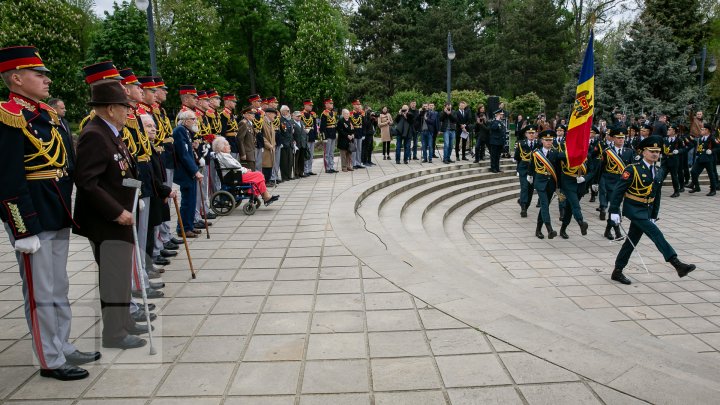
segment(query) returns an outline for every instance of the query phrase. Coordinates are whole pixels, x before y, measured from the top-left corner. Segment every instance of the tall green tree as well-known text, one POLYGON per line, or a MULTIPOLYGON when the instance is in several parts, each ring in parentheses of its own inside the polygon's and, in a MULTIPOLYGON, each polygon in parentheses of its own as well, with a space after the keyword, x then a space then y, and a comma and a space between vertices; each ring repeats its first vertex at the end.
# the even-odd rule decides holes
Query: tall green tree
POLYGON ((641 15, 641 19, 652 19, 660 25, 670 28, 671 32, 671 39, 682 52, 691 49, 697 50, 710 38, 707 38, 707 19, 700 12, 700 0, 645 0, 645 7, 641 15))
POLYGON ((344 51, 348 34, 344 19, 337 10, 333 8, 327 0, 305 0, 298 8, 295 14, 298 26, 295 40, 284 47, 282 56, 287 83, 288 95, 293 102, 298 103, 303 97, 310 97, 317 101, 327 97, 331 97, 340 99, 345 96, 346 76, 346 63, 344 51))
POLYGON ((119 4, 115 1, 111 12, 105 11, 105 16, 101 23, 99 28, 92 37, 87 59, 87 64, 111 59, 119 69, 130 67, 137 76, 150 74, 150 62, 146 14, 138 9, 132 2, 124 1, 119 4))

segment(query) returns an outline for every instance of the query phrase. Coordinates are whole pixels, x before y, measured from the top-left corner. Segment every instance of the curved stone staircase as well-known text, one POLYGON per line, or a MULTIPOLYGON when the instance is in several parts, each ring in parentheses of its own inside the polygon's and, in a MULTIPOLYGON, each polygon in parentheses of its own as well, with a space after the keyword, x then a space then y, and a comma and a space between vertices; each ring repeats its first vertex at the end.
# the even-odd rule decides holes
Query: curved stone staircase
POLYGON ((465 235, 464 226, 473 215, 484 208, 519 196, 519 184, 512 161, 504 160, 501 173, 489 173, 489 163, 446 165, 380 177, 350 188, 335 199, 330 211, 330 221, 340 241, 370 268, 396 285, 442 311, 486 333, 539 357, 571 370, 592 380, 654 403, 697 402, 720 395, 720 366, 708 364, 695 353, 683 351, 652 338, 638 336, 634 332, 622 329, 597 316, 591 319, 576 307, 523 284, 513 278, 497 263, 477 251, 465 235))

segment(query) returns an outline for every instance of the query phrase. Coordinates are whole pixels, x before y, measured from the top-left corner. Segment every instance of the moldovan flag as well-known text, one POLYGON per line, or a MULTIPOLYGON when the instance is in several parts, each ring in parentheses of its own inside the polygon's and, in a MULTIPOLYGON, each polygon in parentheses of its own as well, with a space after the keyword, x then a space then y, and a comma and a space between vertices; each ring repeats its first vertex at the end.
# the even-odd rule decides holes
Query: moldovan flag
POLYGON ((575 100, 570 119, 566 138, 567 158, 569 167, 575 167, 580 165, 586 160, 589 146, 590 131, 592 127, 594 110, 594 75, 593 32, 591 29, 589 40, 581 69, 576 92, 575 100))

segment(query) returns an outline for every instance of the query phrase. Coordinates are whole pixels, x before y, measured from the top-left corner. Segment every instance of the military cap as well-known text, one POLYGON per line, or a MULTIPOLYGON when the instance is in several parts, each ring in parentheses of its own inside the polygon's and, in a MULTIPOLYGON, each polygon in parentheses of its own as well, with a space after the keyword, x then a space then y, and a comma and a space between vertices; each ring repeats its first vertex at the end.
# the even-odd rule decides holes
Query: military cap
POLYGON ((154 78, 150 76, 142 76, 137 78, 140 84, 143 89, 154 89, 158 87, 159 87, 155 82, 154 78))
POLYGON ((652 130, 652 126, 646 123, 641 125, 641 129, 645 129, 650 131, 652 130))
POLYGON ((668 126, 668 128, 671 128, 675 130, 678 130, 679 127, 677 123, 670 123, 668 126))
POLYGON ((504 113, 503 109, 498 109, 494 111, 493 114, 496 115, 502 113, 504 113))
POLYGON ((352 105, 359 105, 361 104, 360 100, 356 98, 356 100, 355 98, 352 102, 352 105))
POLYGON ((252 94, 247 97, 247 101, 250 103, 254 102, 261 101, 261 98, 259 94, 252 94))
POLYGON ((268 113, 277 113, 277 110, 275 108, 269 107, 263 110, 265 111, 263 112, 268 113))
POLYGON ((625 138, 627 132, 627 128, 623 126, 618 126, 620 127, 614 127, 610 129, 610 136, 618 138, 625 138))
POLYGON ((527 125, 529 126, 525 127, 525 131, 526 133, 531 132, 537 132, 537 127, 534 125, 527 125))
POLYGON ((101 80, 109 79, 122 80, 122 77, 115 66, 112 61, 104 61, 91 65, 83 67, 83 69, 85 76, 85 80, 87 84, 91 84, 101 80))
POLYGON ((637 148, 640 150, 648 149, 652 151, 660 151, 663 144, 663 141, 661 137, 657 135, 653 135, 648 137, 644 139, 639 143, 637 148))
POLYGON ((703 128, 707 129, 708 131, 712 131, 712 127, 710 123, 704 123, 703 128))
POLYGON ((203 90, 199 90, 197 91, 198 99, 208 99, 207 92, 208 91, 203 90))
POLYGON ((140 83, 131 68, 124 68, 119 71, 119 72, 123 79, 122 79, 121 83, 125 85, 140 85, 140 83))
POLYGON ((208 98, 216 98, 214 97, 220 98, 220 96, 218 93, 215 89, 209 89, 211 90, 207 90, 207 94, 208 98))
POLYGON ((275 96, 271 96, 266 99, 267 104, 268 103, 276 102, 278 101, 276 97, 275 96))
POLYGON ((593 132, 597 134, 601 133, 600 132, 599 128, 596 126, 592 126, 591 128, 591 132, 593 132))
POLYGON ((554 139, 555 137, 555 131, 551 130, 552 129, 549 129, 542 131, 539 135, 540 138, 545 139, 554 139))
POLYGON ((46 68, 39 54, 38 49, 32 46, 14 46, 0 49, 0 74, 11 70, 28 69, 49 73, 51 71, 46 68))
POLYGON ((164 90, 168 90, 168 88, 164 82, 164 80, 159 76, 158 76, 153 77, 153 78, 158 87, 164 89, 164 90))
POLYGON ((634 124, 630 126, 630 129, 637 131, 639 131, 640 127, 636 124, 634 124))
POLYGON ((324 103, 334 103, 332 99, 333 98, 326 98, 324 101, 324 103))
POLYGON ((179 90, 179 94, 182 95, 188 94, 197 96, 197 91, 195 86, 193 85, 180 85, 179 90))
POLYGON ((243 107, 240 112, 242 115, 253 112, 252 111, 253 109, 253 107, 249 105, 244 107, 243 107))
POLYGON ((561 129, 564 131, 567 131, 567 126, 561 124, 556 127, 556 130, 561 129))
POLYGON ((223 100, 228 101, 237 101, 235 94, 231 93, 224 93, 222 97, 223 100))
POLYGON ((309 98, 303 100, 303 105, 313 105, 313 103, 311 99, 309 98))

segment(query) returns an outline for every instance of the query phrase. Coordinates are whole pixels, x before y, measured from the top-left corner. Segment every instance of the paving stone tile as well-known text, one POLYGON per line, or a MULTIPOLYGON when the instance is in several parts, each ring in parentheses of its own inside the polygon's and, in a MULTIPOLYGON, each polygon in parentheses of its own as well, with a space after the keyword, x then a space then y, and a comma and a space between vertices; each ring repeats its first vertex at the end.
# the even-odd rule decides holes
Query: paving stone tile
POLYGON ((223 294, 223 296, 244 296, 259 295, 263 296, 267 294, 271 285, 271 281, 254 281, 250 282, 233 282, 229 284, 227 288, 223 294))
POLYGON ((421 309, 417 312, 419 312, 424 329, 439 329, 460 328, 464 328, 467 326, 459 321, 433 308, 421 309))
POLYGON ((653 320, 638 320, 636 321, 639 325, 648 330, 651 334, 656 335, 682 334, 686 331, 671 321, 666 319, 655 319, 653 320))
POLYGON ((363 312, 357 311, 353 312, 318 312, 314 314, 312 322, 311 333, 326 333, 349 332, 362 332, 364 329, 364 317, 363 312))
POLYGON ((195 363, 191 364, 176 364, 156 394, 162 396, 182 396, 205 395, 222 395, 229 380, 235 364, 227 363, 216 363, 211 364, 195 363))
POLYGON ((679 335, 674 335, 658 336, 659 339, 682 347, 688 350, 695 352, 701 352, 714 350, 713 348, 698 338, 691 334, 683 334, 679 335))
POLYGON ((196 329, 204 319, 204 315, 161 315, 156 321, 152 322, 156 329, 155 333, 159 336, 190 336, 194 334, 196 329))
MULTIPOLYGON (((78 398, 92 383, 94 379, 88 378, 68 384, 67 382, 41 377, 38 371, 23 386, 10 397, 12 399, 20 399, 30 400, 78 398)), ((26 368, 18 369, 18 377, 12 375, 8 376, 10 380, 8 386, 14 385, 20 378, 25 379, 28 377, 26 368)), ((85 369, 89 371, 91 375, 97 375, 101 370, 99 367, 86 365, 85 369)), ((2 383, 4 389, 5 383, 2 383)))
POLYGON ((439 388, 440 386, 440 380, 430 357, 419 357, 417 358, 404 358, 372 359, 371 363, 373 387, 375 391, 413 390, 439 388))
POLYGON ((269 296, 263 308, 263 312, 304 312, 311 311, 312 309, 314 297, 311 295, 283 295, 281 296, 269 296))
POLYGON ((430 343, 433 354, 438 355, 464 354, 485 353, 492 352, 482 333, 473 329, 466 328, 464 329, 440 330, 434 330, 426 331, 427 337, 430 343))
POLYGON ((297 387, 301 364, 300 362, 242 362, 239 367, 234 380, 229 390, 229 395, 265 395, 288 394, 295 394, 297 387), (272 384, 267 383, 272 380, 272 384))
POLYGON ((720 352, 720 333, 703 333, 701 334, 696 334, 696 338, 697 337, 714 348, 715 350, 719 350, 720 352))
POLYGON ((305 342, 305 335, 257 335, 252 337, 249 344, 243 360, 248 361, 271 361, 276 360, 278 361, 285 360, 289 361, 302 359, 305 342))
POLYGON ((369 331, 392 331, 413 330, 417 330, 421 329, 417 313, 413 310, 389 310, 385 311, 366 311, 367 321, 367 326, 369 331))
POLYGON ((542 383, 554 382, 575 381, 579 379, 577 375, 553 364, 524 352, 518 352, 516 353, 504 353, 500 354, 501 359, 515 381, 519 384, 542 383))
POLYGON ((500 363, 493 354, 478 354, 474 355, 442 356, 437 356, 436 360, 446 387, 460 387, 483 386, 508 384, 512 382, 503 369, 500 363))
POLYGON ((673 318, 672 321, 679 326, 685 330, 691 333, 705 333, 720 332, 720 327, 708 321, 701 317, 688 317, 686 318, 673 318))
POLYGON ((248 297, 220 297, 211 312, 211 314, 231 314, 254 313, 258 312, 265 298, 261 296, 250 296, 248 297))
POLYGON ((0 398, 4 398, 18 387, 25 381, 29 379, 31 376, 37 372, 37 368, 30 366, 20 366, 18 367, 0 367, 0 398))
POLYGON ((310 294, 315 294, 316 283, 315 280, 293 280, 291 281, 276 281, 273 285, 270 291, 270 295, 287 295, 310 294))
POLYGON ((180 358, 179 362, 207 362, 205 363, 216 362, 239 361, 245 343, 247 339, 245 336, 198 336, 193 339, 189 346, 180 358))
POLYGON ((295 312, 293 313, 265 313, 260 316, 254 331, 255 334, 282 334, 303 333, 307 332, 310 313, 295 312))
POLYGON ((600 404, 601 402, 597 400, 590 390, 583 383, 564 383, 562 384, 540 385, 532 385, 520 386, 520 389, 527 400, 529 404, 548 405, 554 405, 562 403, 581 405, 590 404, 600 404))
POLYGON ((132 387, 132 396, 150 396, 160 382, 169 367, 168 365, 163 365, 159 366, 155 365, 115 365, 102 374, 85 395, 85 397, 122 397, 129 396, 128 387, 132 387))
POLYGON ((324 295, 317 295, 315 306, 315 311, 357 311, 362 310, 362 298, 360 294, 328 294, 324 295))
POLYGON ((371 357, 391 357, 420 356, 429 355, 430 352, 426 342, 424 334, 421 332, 407 331, 409 332, 373 332, 368 334, 371 357))
POLYGON ((364 333, 332 333, 330 334, 311 334, 307 351, 307 359, 354 359, 367 357, 367 351, 365 337, 364 333))
POLYGON ((300 399, 300 405, 323 405, 332 404, 355 405, 370 405, 370 398, 368 394, 322 394, 320 395, 302 395, 300 399))
POLYGON ((233 278, 233 281, 245 282, 252 281, 268 281, 273 280, 277 271, 276 269, 242 269, 236 273, 233 278))
POLYGON ((645 404, 646 402, 639 400, 607 387, 593 382, 587 382, 593 390, 606 404, 621 405, 636 405, 645 404))
POLYGON ((195 397, 191 398, 182 398, 176 397, 174 398, 157 398, 153 399, 150 403, 152 405, 219 405, 222 399, 220 398, 195 397))
POLYGON ((422 391, 420 392, 381 392, 375 393, 375 405, 432 405, 445 403, 445 399, 441 391, 422 391))
POLYGON ((360 279, 343 279, 327 280, 323 279, 318 282, 318 294, 330 294, 353 293, 361 293, 361 286, 360 279))
POLYGON ((499 405, 522 404, 523 402, 517 392, 513 387, 486 387, 482 388, 473 388, 449 389, 448 394, 453 405, 474 405, 478 404, 499 405))
POLYGON ((219 314, 215 315, 209 315, 200 328, 197 335, 244 335, 248 334, 256 317, 254 314, 219 314))
POLYGON ((366 306, 368 310, 397 309, 413 309, 414 306, 410 295, 404 292, 397 293, 369 293, 365 294, 366 306))
POLYGON ((368 379, 368 360, 324 360, 322 361, 308 361, 305 366, 302 389, 302 393, 327 393, 360 392, 369 390, 368 379))
MULTIPOLYGON (((145 347, 141 349, 133 350, 126 350, 120 351, 115 360, 115 364, 133 364, 140 365, 153 364, 158 365, 161 363, 172 363, 176 360, 189 339, 188 337, 163 337, 162 339, 154 338, 154 345, 157 351, 157 355, 149 356, 149 347, 145 347)), ((99 344, 96 348, 104 353, 107 349, 101 348, 99 344)))

